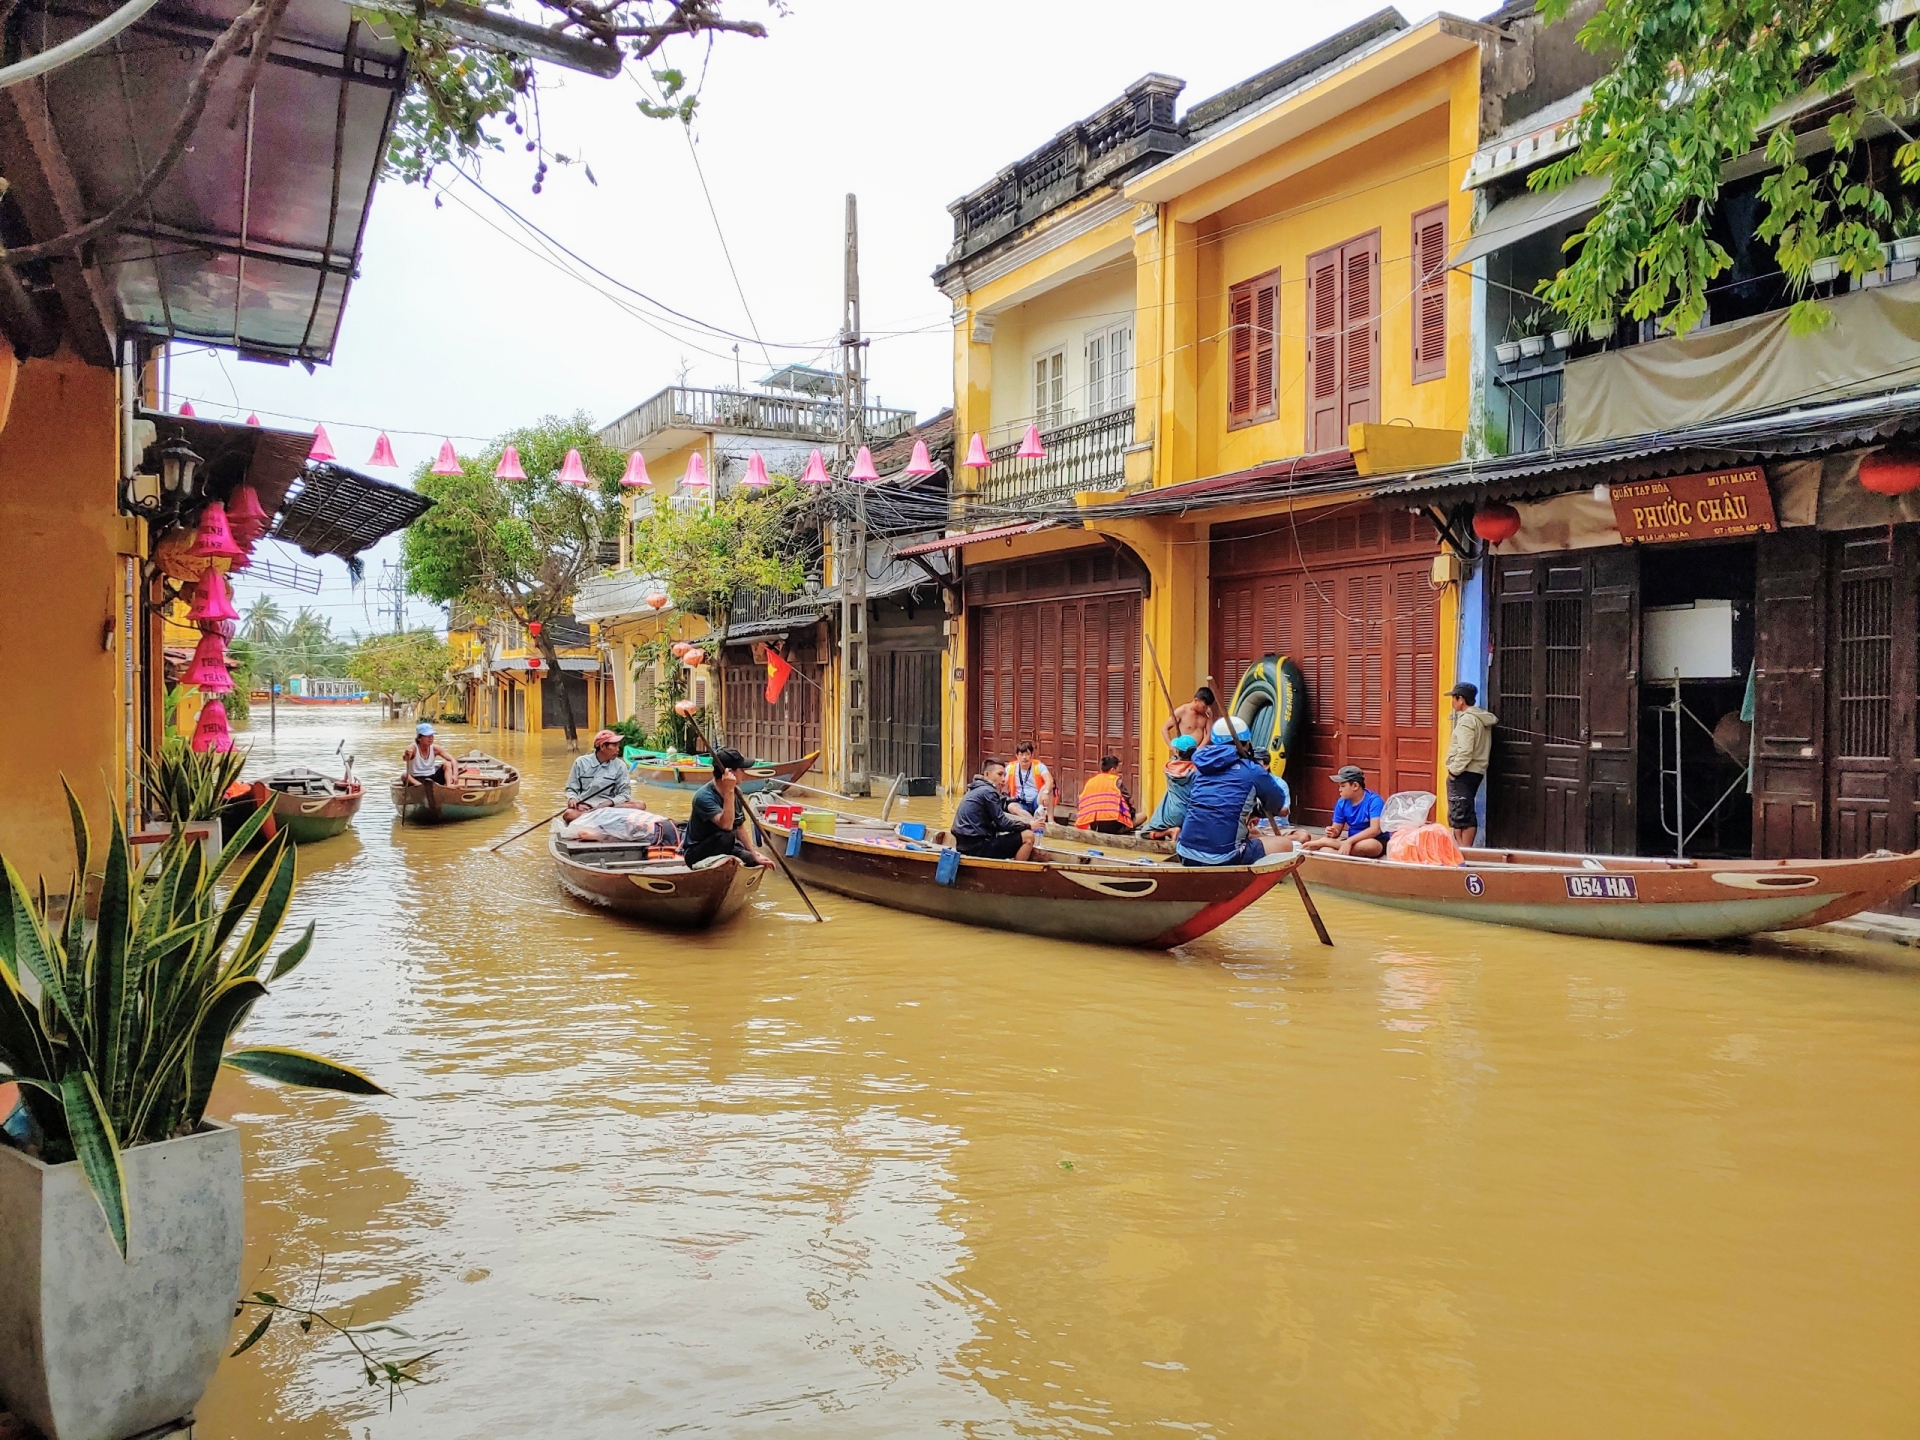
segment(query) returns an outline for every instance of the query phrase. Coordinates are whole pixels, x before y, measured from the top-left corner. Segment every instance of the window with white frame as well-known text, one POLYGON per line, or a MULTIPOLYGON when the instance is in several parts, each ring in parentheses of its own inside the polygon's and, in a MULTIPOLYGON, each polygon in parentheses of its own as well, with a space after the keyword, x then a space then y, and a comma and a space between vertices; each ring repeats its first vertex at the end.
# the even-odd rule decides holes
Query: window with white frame
POLYGON ((1091 332, 1086 337, 1087 412, 1089 416, 1105 414, 1129 407, 1132 403, 1132 329, 1130 325, 1119 325, 1091 332))
POLYGON ((1064 423, 1069 417, 1066 405, 1066 384, 1065 357, 1063 347, 1035 359, 1034 366, 1034 423, 1044 429, 1064 423))

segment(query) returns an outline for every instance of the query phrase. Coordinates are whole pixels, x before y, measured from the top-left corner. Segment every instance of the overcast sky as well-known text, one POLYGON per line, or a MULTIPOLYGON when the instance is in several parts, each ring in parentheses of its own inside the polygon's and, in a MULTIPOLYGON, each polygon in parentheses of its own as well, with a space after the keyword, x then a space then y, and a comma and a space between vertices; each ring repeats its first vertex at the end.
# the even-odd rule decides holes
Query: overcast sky
MULTIPOLYGON (((951 308, 929 279, 953 240, 947 205, 1153 71, 1185 79, 1181 110, 1373 12, 1374 0, 1163 5, 1124 0, 980 0, 966 7, 855 0, 792 0, 784 17, 753 0, 731 0, 727 13, 767 20, 769 38, 720 37, 712 46, 691 138, 681 125, 641 116, 637 82, 544 72, 540 106, 546 147, 585 162, 551 167, 540 195, 530 193, 534 157, 518 150, 488 156, 477 177, 496 197, 610 277, 702 323, 661 325, 655 309, 599 279, 590 286, 532 251, 536 243, 472 185, 443 172, 432 190, 382 183, 333 364, 312 375, 208 352, 179 355, 173 370, 174 406, 189 397, 201 414, 303 428, 323 420, 344 463, 364 469, 378 430, 388 431, 403 470, 368 472, 398 479, 450 435, 461 449, 544 415, 582 410, 604 423, 685 374, 690 384, 732 384, 735 341, 711 329, 764 339, 741 343, 737 372, 749 383, 784 362, 832 363, 828 345, 840 322, 844 194, 859 195, 863 321, 870 336, 870 396, 929 415, 951 403, 951 308)), ((274 591, 283 606, 316 605, 342 630, 373 628, 379 596, 349 587, 343 566, 329 560, 320 596, 274 591)), ((707 48, 684 45, 673 57, 697 79, 707 48)), ((391 540, 367 556, 370 582, 397 551, 391 540)), ((414 601, 411 623, 437 621, 435 608, 414 601)))

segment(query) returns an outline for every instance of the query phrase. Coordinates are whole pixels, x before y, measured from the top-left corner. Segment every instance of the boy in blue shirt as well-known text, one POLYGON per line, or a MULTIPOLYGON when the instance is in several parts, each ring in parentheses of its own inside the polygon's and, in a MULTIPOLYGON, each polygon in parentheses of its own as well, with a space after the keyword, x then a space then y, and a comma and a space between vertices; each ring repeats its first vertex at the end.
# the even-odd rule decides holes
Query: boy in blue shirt
POLYGON ((1361 858, 1381 858, 1390 835, 1382 829, 1383 797, 1366 787, 1364 771, 1356 765, 1346 765, 1332 775, 1340 793, 1324 836, 1306 842, 1302 848, 1332 851, 1361 858))

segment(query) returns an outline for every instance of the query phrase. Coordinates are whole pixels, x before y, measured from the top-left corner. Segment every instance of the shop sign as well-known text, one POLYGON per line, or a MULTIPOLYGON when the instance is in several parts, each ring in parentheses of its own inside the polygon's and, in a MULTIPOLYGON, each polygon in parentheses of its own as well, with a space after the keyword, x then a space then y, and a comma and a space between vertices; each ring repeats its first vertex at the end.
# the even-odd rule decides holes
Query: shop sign
POLYGON ((1759 466, 1741 469, 1612 485, 1609 489, 1618 528, 1624 540, 1630 543, 1735 538, 1778 529, 1765 474, 1759 466))

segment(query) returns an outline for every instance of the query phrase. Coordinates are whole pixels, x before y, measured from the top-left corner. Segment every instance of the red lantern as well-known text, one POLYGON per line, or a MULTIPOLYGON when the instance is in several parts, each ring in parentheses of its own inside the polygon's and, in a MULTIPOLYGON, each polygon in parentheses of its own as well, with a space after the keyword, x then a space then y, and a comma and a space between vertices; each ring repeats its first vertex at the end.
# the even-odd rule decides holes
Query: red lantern
POLYGON ((651 609, 657 611, 665 607, 669 602, 669 597, 663 592, 653 592, 646 597, 645 602, 651 609))
POLYGON ((1473 517, 1472 526, 1475 534, 1490 545, 1497 545, 1510 539, 1521 529, 1521 516, 1513 506, 1500 502, 1480 506, 1473 517))
POLYGON ((1920 489, 1920 458, 1906 451, 1879 451, 1863 457, 1859 469, 1859 482, 1864 489, 1882 496, 1895 497, 1920 489))
POLYGON ((670 647, 670 654, 677 659, 683 658, 692 647, 688 641, 677 640, 670 647))
POLYGON ((542 668, 543 662, 540 656, 534 655, 527 658, 527 666, 530 673, 537 672, 542 668))
POLYGON ((540 622, 529 622, 527 629, 529 635, 533 637, 537 638, 541 635, 543 627, 540 622))
POLYGON ((686 665, 690 667, 697 667, 704 664, 706 657, 704 650, 698 647, 689 649, 683 658, 686 665))

